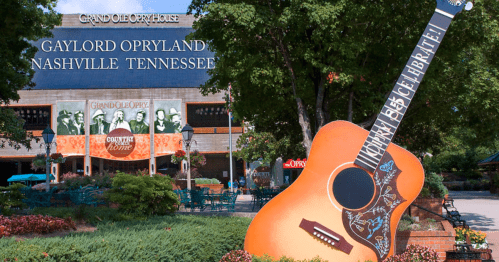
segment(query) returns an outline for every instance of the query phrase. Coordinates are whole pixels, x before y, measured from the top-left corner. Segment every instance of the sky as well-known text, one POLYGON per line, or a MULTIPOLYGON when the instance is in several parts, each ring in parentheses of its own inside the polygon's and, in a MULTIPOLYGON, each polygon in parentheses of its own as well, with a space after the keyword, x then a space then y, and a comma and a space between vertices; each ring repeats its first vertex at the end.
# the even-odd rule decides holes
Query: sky
POLYGON ((59 0, 56 9, 59 13, 66 14, 86 13, 89 14, 120 13, 158 13, 181 14, 186 14, 188 5, 191 3, 191 0, 103 0, 59 0))

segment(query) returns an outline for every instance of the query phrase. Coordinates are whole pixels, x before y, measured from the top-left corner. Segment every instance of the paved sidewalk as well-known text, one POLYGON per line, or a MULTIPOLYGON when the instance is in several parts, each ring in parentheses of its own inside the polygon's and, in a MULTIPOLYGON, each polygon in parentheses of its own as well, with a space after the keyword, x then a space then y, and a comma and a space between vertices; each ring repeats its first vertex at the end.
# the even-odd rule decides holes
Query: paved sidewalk
POLYGON ((487 233, 487 240, 491 249, 492 248, 494 260, 499 261, 499 196, 490 194, 488 191, 450 191, 449 196, 454 199, 454 204, 464 220, 466 220, 471 229, 483 231, 487 233))

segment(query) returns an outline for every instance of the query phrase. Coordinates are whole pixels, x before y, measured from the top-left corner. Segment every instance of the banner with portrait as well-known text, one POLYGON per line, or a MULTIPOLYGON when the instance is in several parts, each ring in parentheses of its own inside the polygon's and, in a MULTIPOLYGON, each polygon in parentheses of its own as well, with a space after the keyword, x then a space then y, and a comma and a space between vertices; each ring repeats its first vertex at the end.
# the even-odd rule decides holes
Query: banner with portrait
POLYGON ((151 132, 154 136, 154 152, 155 156, 169 155, 182 148, 181 139, 182 119, 181 100, 153 100, 153 107, 149 100, 138 100, 89 100, 86 105, 86 101, 65 101, 57 103, 57 152, 61 153, 66 156, 85 156, 86 136, 89 140, 89 156, 114 160, 142 160, 151 158, 151 132))
POLYGON ((80 156, 85 155, 85 125, 84 121, 85 117, 85 101, 66 101, 62 102, 57 102, 57 121, 56 132, 57 136, 56 140, 57 146, 57 152, 61 153, 65 156, 80 156))
POLYGON ((181 100, 154 100, 154 141, 155 141, 154 145, 155 155, 158 156, 172 154, 176 151, 183 148, 181 142, 182 137, 181 133, 182 127, 181 120, 181 100))
POLYGON ((90 139, 90 149, 89 156, 117 160, 137 160, 150 158, 150 136, 149 113, 150 104, 149 100, 105 100, 101 101, 89 101, 89 109, 90 121, 89 125, 90 139))

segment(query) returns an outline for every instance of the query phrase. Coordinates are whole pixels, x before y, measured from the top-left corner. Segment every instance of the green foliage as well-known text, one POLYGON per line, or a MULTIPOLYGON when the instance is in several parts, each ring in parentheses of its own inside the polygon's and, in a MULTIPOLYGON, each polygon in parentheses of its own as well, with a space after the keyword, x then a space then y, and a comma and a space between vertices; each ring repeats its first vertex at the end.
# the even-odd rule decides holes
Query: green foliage
POLYGON ((108 174, 95 174, 91 176, 69 176, 68 178, 64 177, 63 178, 64 183, 59 184, 60 189, 67 190, 73 190, 78 189, 82 187, 88 186, 92 186, 102 188, 111 188, 112 184, 112 179, 114 175, 108 174))
POLYGON ((216 217, 174 215, 172 216, 155 216, 143 221, 108 222, 99 224, 97 232, 73 233, 63 238, 58 237, 50 238, 40 238, 28 239, 18 242, 11 238, 0 239, 0 261, 12 261, 16 258, 20 261, 83 261, 88 262, 99 261, 168 261, 189 262, 193 261, 218 262, 222 256, 232 250, 242 249, 244 242, 244 238, 251 219, 235 217, 216 217), (47 253, 46 259, 43 252, 47 253))
POLYGON ((257 132, 253 130, 250 130, 239 137, 236 143, 237 151, 233 152, 233 156, 234 156, 247 162, 261 161, 265 163, 269 163, 272 167, 278 157, 283 157, 283 158, 295 156, 305 156, 305 152, 303 151, 303 147, 299 147, 300 151, 293 151, 292 140, 287 137, 277 140, 273 134, 269 132, 257 132))
POLYGON ((198 184, 219 184, 221 183, 218 179, 214 178, 195 178, 195 183, 198 184))
POLYGON ((135 176, 121 172, 118 172, 112 180, 112 188, 104 193, 106 197, 110 202, 118 203, 120 211, 128 214, 136 212, 137 213, 147 215, 160 214, 158 215, 174 212, 176 211, 175 205, 179 205, 178 197, 173 191, 173 180, 169 177, 156 174, 151 177, 149 176, 135 176))
POLYGON ((0 187, 0 194, 0 208, 1 214, 6 215, 12 215, 12 208, 24 208, 28 206, 21 201, 25 199, 24 195, 18 190, 25 187, 25 185, 18 183, 14 183, 6 187, 0 187))
POLYGON ((463 180, 466 179, 477 179, 481 178, 481 173, 477 170, 479 169, 478 162, 495 153, 499 150, 499 140, 497 139, 483 143, 478 142, 479 138, 475 132, 468 128, 456 127, 447 132, 439 134, 442 138, 442 144, 434 148, 435 149, 433 157, 426 156, 423 161, 423 165, 426 171, 439 173, 444 172, 451 172, 461 176, 463 180))
MULTIPOLYGON (((188 38, 204 40, 215 54, 215 68, 209 71, 210 78, 201 88, 202 94, 225 92, 230 82, 234 101, 230 104, 236 118, 251 123, 258 132, 270 132, 278 141, 286 137, 291 140, 290 147, 299 147, 306 136, 312 137, 324 124, 334 120, 342 119, 365 125, 379 112, 435 9, 435 1, 401 1, 391 0, 368 4, 364 2, 306 0, 300 1, 212 0, 193 0, 188 11, 203 15, 194 25, 195 31, 188 38), (332 71, 336 77, 327 78, 332 71)), ((499 138, 499 71, 498 32, 499 2, 494 0, 479 0, 471 11, 459 13, 453 21, 397 132, 396 141, 415 154, 438 150, 446 134, 454 127, 466 127, 475 134, 474 143, 484 144, 499 138)))
POLYGON ((495 173, 491 175, 491 183, 497 187, 499 187, 499 173, 495 173))
POLYGON ((121 213, 118 209, 114 208, 104 207, 96 207, 80 205, 76 207, 37 207, 31 210, 30 209, 30 214, 37 214, 53 216, 54 217, 67 218, 71 217, 77 220, 81 219, 88 223, 93 224, 97 224, 111 222, 121 221, 140 220, 144 220, 148 218, 141 214, 133 214, 135 213, 127 214, 121 213))
POLYGON ((442 198, 444 198, 447 193, 448 195, 448 191, 447 189, 443 183, 443 177, 433 172, 426 172, 425 176, 425 180, 422 191, 421 190, 420 197, 442 198))
MULTIPOLYGON (((34 70, 31 69, 31 60, 38 49, 30 42, 45 37, 53 36, 50 30, 56 25, 61 25, 62 15, 56 13, 54 9, 56 0, 32 0, 28 1, 12 0, 3 0, 1 3, 0 16, 3 20, 0 24, 0 103, 5 104, 19 100, 18 91, 26 87, 32 87, 36 84, 31 81, 34 75, 34 70)), ((22 146, 31 149, 30 141, 34 138, 32 134, 23 129, 23 120, 17 117, 12 109, 0 107, 0 132, 3 138, 0 142, 0 149, 7 145, 18 149, 22 146)))
POLYGON ((412 223, 410 221, 406 220, 400 220, 400 222, 399 222, 397 230, 399 231, 403 231, 410 230, 410 226, 412 223))

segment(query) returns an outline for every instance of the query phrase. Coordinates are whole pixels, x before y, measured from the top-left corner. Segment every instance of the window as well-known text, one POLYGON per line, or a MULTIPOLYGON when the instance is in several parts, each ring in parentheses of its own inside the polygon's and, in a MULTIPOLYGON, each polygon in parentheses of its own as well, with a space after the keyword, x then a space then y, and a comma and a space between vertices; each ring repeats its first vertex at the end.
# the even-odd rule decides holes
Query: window
POLYGON ((44 130, 50 122, 51 116, 51 106, 21 106, 17 107, 9 107, 14 110, 18 116, 25 120, 23 128, 28 131, 37 130, 44 130))
MULTIPOLYGON (((187 104, 187 121, 191 127, 229 127, 229 118, 227 110, 224 104, 187 104)), ((240 127, 242 123, 238 122, 232 122, 232 127, 240 127)))

